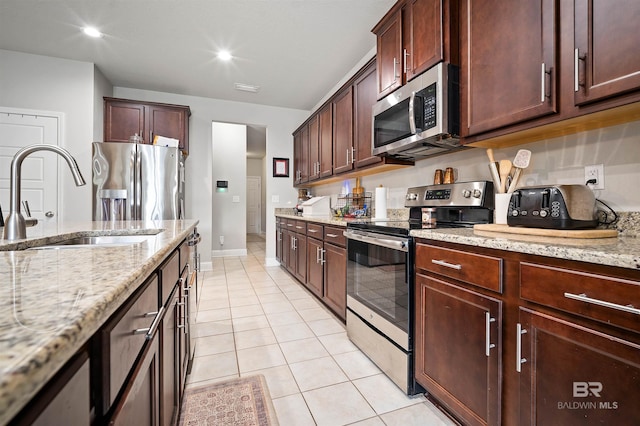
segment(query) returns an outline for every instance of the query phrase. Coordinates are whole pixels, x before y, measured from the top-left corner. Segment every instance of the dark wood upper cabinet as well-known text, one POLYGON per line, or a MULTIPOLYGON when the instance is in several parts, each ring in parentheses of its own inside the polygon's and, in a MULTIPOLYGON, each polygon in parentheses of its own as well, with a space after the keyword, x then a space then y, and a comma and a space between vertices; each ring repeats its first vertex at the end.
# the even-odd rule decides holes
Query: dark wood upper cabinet
POLYGON ((309 181, 309 127, 305 125, 300 131, 294 135, 294 171, 295 169, 294 183, 297 184, 304 183, 309 181))
POLYGON ((310 120, 308 124, 309 144, 309 155, 308 153, 309 163, 308 167, 309 169, 309 181, 310 181, 320 178, 320 166, 319 121, 319 115, 314 115, 310 120))
POLYGON ((402 13, 399 9, 390 14, 373 29, 377 39, 377 48, 378 92, 378 98, 381 98, 392 92, 403 84, 402 67, 403 46, 402 45, 402 13))
POLYGON ((614 3, 604 0, 574 0, 575 12, 574 32, 575 36, 574 57, 575 73, 574 77, 575 103, 580 105, 638 89, 640 85, 640 55, 638 51, 640 44, 640 33, 637 28, 640 15, 640 3, 636 0, 619 0, 614 3))
POLYGON ((602 0, 538 0, 534 1, 462 0, 460 9, 461 95, 461 132, 466 144, 482 142, 482 146, 500 147, 547 139, 637 120, 640 108, 640 55, 635 54, 640 43, 640 33, 635 29, 640 11, 640 2, 633 0, 623 0, 613 3, 602 0))
POLYGON ((353 86, 349 86, 336 96, 333 102, 333 162, 334 174, 352 170, 354 165, 353 152, 353 86))
POLYGON ((462 136, 472 135, 557 112, 557 9, 557 0, 517 0, 506 2, 498 0, 463 0, 461 6, 461 106, 462 136))
POLYGON ((319 124, 320 164, 319 171, 320 177, 327 177, 333 175, 333 122, 332 107, 330 103, 322 108, 319 113, 319 124))
POLYGON ((373 123, 372 112, 372 108, 377 99, 376 94, 376 69, 375 62, 372 62, 364 71, 362 75, 354 81, 354 128, 355 162, 356 168, 379 163, 382 161, 382 157, 372 155, 372 127, 373 123))
POLYGON ((187 156, 189 145, 189 119, 191 112, 188 106, 157 103, 105 97, 104 102, 104 142, 129 142, 129 138, 136 134, 142 137, 143 143, 152 144, 154 136, 162 136, 179 140, 179 147, 187 156))
POLYGON ((372 30, 377 36, 377 83, 378 99, 383 97, 441 61, 458 63, 458 0, 399 0, 372 30))

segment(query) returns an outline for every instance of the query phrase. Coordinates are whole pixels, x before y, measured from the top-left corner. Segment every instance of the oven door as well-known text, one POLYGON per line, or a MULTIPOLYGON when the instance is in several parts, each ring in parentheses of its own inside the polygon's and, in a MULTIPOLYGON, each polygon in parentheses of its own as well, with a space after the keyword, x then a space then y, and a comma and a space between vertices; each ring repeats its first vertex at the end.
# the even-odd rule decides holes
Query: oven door
POLYGON ((413 302, 411 283, 412 266, 411 249, 412 239, 408 237, 398 237, 357 230, 346 230, 348 259, 347 266, 347 308, 364 320, 401 348, 408 352, 412 350, 410 335, 410 307, 413 302))

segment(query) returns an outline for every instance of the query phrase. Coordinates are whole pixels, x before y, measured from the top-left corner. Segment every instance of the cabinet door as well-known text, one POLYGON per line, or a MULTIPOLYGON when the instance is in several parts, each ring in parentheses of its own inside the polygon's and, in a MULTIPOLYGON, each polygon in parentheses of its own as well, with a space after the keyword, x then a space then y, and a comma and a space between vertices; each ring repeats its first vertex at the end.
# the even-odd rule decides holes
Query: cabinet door
POLYGON ((557 0, 516 0, 507 2, 499 0, 463 0, 461 7, 461 119, 463 136, 468 136, 557 112, 556 79, 557 70, 556 21, 557 0))
POLYGON ((416 380, 466 424, 473 425, 499 424, 501 417, 501 355, 502 351, 501 334, 502 302, 433 277, 416 274, 415 369, 416 380))
POLYGON ((159 352, 158 333, 148 343, 145 350, 124 390, 123 394, 109 422, 110 425, 150 425, 154 426, 159 424, 159 393, 158 389, 159 381, 159 352))
POLYGON ((104 142, 129 142, 129 137, 137 134, 142 137, 145 143, 150 143, 149 136, 144 134, 145 126, 145 105, 136 103, 117 101, 105 100, 104 106, 105 110, 104 119, 104 142))
MULTIPOLYGON (((627 424, 640 424, 640 406, 637 401, 640 390, 640 345, 636 342, 627 341, 550 316, 521 308, 519 315, 523 335, 517 336, 521 341, 520 362, 513 362, 520 365, 520 425, 544 425, 627 424)), ((513 368, 517 366, 507 364, 507 368, 513 368)))
POLYGON ((309 142, 309 134, 308 127, 304 126, 298 133, 294 134, 294 168, 295 172, 294 181, 297 184, 303 183, 308 181, 309 142))
POLYGON ((295 256, 295 270, 294 275, 300 282, 305 283, 306 281, 307 255, 307 236, 299 234, 295 234, 295 238, 296 238, 294 246, 295 256))
POLYGON ((443 43, 442 0, 409 0, 405 6, 406 19, 403 24, 407 29, 408 39, 404 39, 405 50, 403 60, 403 68, 406 73, 406 80, 408 81, 430 68, 434 65, 443 60, 443 43))
POLYGON ((325 177, 333 175, 333 127, 332 104, 328 104, 319 112, 319 125, 320 161, 320 177, 325 177))
POLYGON ((319 132, 319 116, 317 115, 311 118, 308 124, 309 140, 308 146, 309 152, 308 156, 309 158, 309 181, 317 179, 320 177, 320 160, 319 162, 320 155, 319 132))
POLYGON ((378 99, 382 98, 396 89, 403 84, 402 75, 402 58, 403 54, 402 37, 402 14, 401 10, 397 10, 396 12, 388 16, 386 20, 381 22, 373 31, 376 35, 377 41, 377 83, 378 99))
POLYGON ((279 224, 276 228, 275 236, 276 240, 275 244, 276 246, 276 258, 278 262, 282 263, 283 259, 282 254, 282 239, 283 237, 282 232, 282 228, 279 224))
POLYGON ((179 141, 179 149, 186 149, 185 142, 187 141, 188 129, 188 119, 186 111, 182 109, 150 105, 148 108, 149 126, 148 124, 149 137, 144 140, 148 143, 153 143, 153 139, 155 135, 178 139, 179 141))
POLYGON ((282 233, 282 264, 286 269, 290 271, 291 257, 292 249, 291 251, 292 244, 290 231, 283 226, 282 233))
POLYGON ((351 85, 337 96, 333 103, 333 122, 334 126, 333 139, 333 161, 334 173, 336 174, 352 170, 353 166, 353 93, 351 85))
POLYGON ((323 247, 323 241, 312 238, 307 238, 307 278, 306 285, 309 290, 319 297, 323 297, 323 263, 321 259, 323 247))
POLYGON ((383 158, 372 155, 372 108, 375 103, 377 98, 376 85, 376 70, 375 63, 372 63, 365 71, 363 75, 354 82, 354 140, 356 160, 355 166, 356 168, 381 162, 383 158))
POLYGON ((325 243, 324 246, 324 294, 323 301, 344 321, 346 317, 346 270, 347 260, 346 249, 330 244, 325 243))
MULTIPOLYGON (((189 318, 189 299, 190 295, 186 272, 185 270, 177 286, 178 292, 178 323, 177 327, 179 347, 178 354, 179 376, 179 394, 181 399, 185 387, 188 369, 190 349, 189 332, 189 328, 188 324, 189 318)), ((195 315, 195 312, 191 314, 195 315)))
POLYGON ((640 45, 640 33, 637 28, 640 11, 640 3, 636 0, 618 0, 614 3, 604 0, 575 0, 575 49, 574 53, 575 103, 580 105, 593 101, 640 88, 640 55, 637 50, 640 45))
POLYGON ((161 328, 162 332, 161 349, 162 347, 161 360, 161 385, 160 389, 161 409, 160 424, 164 426, 174 424, 177 419, 179 406, 178 371, 178 331, 177 327, 178 294, 174 286, 174 291, 171 295, 166 307, 166 313, 161 328))

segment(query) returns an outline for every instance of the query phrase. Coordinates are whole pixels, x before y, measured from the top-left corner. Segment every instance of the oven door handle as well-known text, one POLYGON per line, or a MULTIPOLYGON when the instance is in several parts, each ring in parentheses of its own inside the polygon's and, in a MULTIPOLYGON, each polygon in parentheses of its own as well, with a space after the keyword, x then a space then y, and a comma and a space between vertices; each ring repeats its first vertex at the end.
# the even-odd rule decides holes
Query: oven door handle
POLYGON ((408 252, 408 240, 395 240, 383 238, 376 236, 367 235, 359 233, 345 231, 343 234, 346 238, 363 242, 370 244, 401 251, 408 252))

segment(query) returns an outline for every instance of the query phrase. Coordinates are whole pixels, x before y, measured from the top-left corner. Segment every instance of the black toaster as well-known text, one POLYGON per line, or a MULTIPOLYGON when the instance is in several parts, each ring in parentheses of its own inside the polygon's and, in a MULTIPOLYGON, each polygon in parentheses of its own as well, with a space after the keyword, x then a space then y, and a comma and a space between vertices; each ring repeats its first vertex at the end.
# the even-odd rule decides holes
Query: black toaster
POLYGON ((595 197, 591 189, 584 185, 554 185, 541 187, 525 187, 514 191, 510 199, 507 217, 507 225, 514 226, 553 229, 580 229, 595 228, 598 224, 596 204, 595 197))

